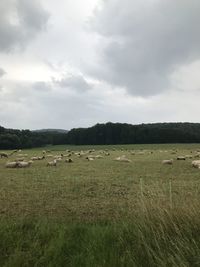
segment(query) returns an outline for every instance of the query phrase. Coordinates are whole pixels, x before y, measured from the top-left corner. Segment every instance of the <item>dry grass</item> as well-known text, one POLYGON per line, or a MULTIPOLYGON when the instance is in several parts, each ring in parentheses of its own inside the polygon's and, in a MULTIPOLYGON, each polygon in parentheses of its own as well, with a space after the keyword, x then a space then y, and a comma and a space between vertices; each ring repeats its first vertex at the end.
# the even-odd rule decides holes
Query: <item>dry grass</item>
MULTIPOLYGON (((189 154, 194 155, 199 147, 198 145, 162 145, 132 146, 123 146, 123 151, 121 151, 121 147, 109 148, 110 156, 106 156, 102 159, 97 159, 93 161, 89 162, 85 159, 86 156, 79 158, 75 155, 72 156, 74 163, 70 164, 63 162, 59 163, 56 168, 50 167, 46 167, 47 160, 34 162, 32 167, 24 169, 8 169, 4 167, 5 163, 8 159, 0 159, 0 210, 1 216, 16 218, 29 216, 30 217, 39 217, 58 218, 71 221, 95 221, 114 220, 126 217, 130 217, 135 213, 139 213, 146 205, 150 205, 152 209, 169 209, 171 205, 176 209, 191 209, 198 205, 200 198, 200 170, 191 167, 192 158, 185 161, 179 161, 175 160, 173 165, 161 165, 163 159, 175 158, 179 155, 185 155, 189 154), (113 159, 122 155, 126 155, 132 162, 130 163, 113 161, 113 159), (178 149, 177 155, 172 154, 172 149, 178 149), (171 180, 172 192, 170 195, 170 182, 171 180), (129 152, 134 150, 135 156, 129 152), (140 156, 141 148, 144 154, 140 156), (141 190, 141 180, 142 182, 142 193, 141 190)), ((36 155, 42 155, 42 149, 22 151, 28 155, 28 159, 36 155)), ((67 147, 54 147, 53 156, 62 153, 67 147)), ((93 155, 98 155, 103 148, 99 146, 93 155)), ((17 158, 14 154, 10 160, 17 158)), ((76 147, 76 151, 83 148, 76 147)))

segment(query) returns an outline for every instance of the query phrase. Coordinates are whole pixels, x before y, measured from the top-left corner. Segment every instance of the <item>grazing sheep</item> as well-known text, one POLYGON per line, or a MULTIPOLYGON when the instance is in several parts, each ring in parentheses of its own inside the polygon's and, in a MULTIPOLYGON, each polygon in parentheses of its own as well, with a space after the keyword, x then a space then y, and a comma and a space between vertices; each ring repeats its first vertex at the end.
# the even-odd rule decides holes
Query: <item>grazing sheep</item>
POLYGON ((187 159, 183 156, 179 156, 178 155, 177 160, 185 160, 187 159))
POLYGON ((173 159, 168 159, 170 160, 164 160, 163 159, 162 164, 171 165, 173 164, 173 159))
POLYGON ((42 156, 38 157, 38 160, 42 160, 45 159, 45 156, 42 156))
POLYGON ((57 164, 57 160, 55 158, 54 160, 47 163, 47 166, 55 166, 56 168, 57 164))
POLYGON ((32 162, 33 161, 38 160, 38 157, 31 157, 32 162))
POLYGON ((17 168, 18 166, 18 162, 7 162, 5 166, 7 168, 17 168))
POLYGON ((73 160, 70 158, 69 158, 64 161, 67 163, 73 163, 73 160))
POLYGON ((23 168, 30 167, 31 163, 30 161, 28 162, 21 161, 23 162, 18 162, 17 168, 18 167, 19 168, 23 168))
POLYGON ((100 159, 102 159, 104 157, 100 155, 96 155, 95 158, 100 159))
POLYGON ((123 156, 115 158, 114 160, 124 162, 131 162, 131 160, 127 159, 125 155, 123 155, 123 156))
POLYGON ((46 157, 47 158, 53 157, 53 155, 51 154, 47 154, 46 157))
POLYGON ((195 160, 193 161, 192 162, 192 167, 197 168, 199 168, 200 170, 200 160, 195 160))
POLYGON ((194 157, 191 155, 185 155, 185 158, 189 158, 190 159, 194 157))
POLYGON ((85 158, 89 161, 94 161, 94 158, 90 156, 91 157, 87 157, 85 158))
POLYGON ((32 162, 33 161, 46 159, 45 158, 45 156, 39 156, 37 157, 31 157, 32 162))
POLYGON ((17 163, 19 161, 24 161, 26 159, 23 157, 18 158, 16 159, 17 163))
POLYGON ((3 158, 8 158, 8 154, 4 152, 0 152, 0 157, 3 158))

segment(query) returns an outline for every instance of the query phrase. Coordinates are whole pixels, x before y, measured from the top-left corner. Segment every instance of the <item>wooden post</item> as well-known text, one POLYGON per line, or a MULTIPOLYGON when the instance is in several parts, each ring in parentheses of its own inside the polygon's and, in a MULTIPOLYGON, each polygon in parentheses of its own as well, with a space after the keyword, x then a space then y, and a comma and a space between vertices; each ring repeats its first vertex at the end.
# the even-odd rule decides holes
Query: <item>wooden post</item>
POLYGON ((172 182, 170 178, 169 183, 169 195, 170 207, 172 210, 173 206, 172 193, 172 182))
POLYGON ((140 192, 141 200, 143 211, 145 210, 144 198, 143 189, 143 180, 144 179, 140 178, 140 192))

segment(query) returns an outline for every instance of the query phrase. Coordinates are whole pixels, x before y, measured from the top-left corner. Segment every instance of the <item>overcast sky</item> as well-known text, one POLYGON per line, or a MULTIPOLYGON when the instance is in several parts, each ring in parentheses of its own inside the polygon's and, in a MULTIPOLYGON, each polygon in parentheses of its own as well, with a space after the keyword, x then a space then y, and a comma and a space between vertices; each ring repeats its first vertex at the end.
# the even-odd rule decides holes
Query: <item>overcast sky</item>
POLYGON ((68 0, 0 0, 0 125, 4 127, 26 129, 55 128, 70 129, 76 127, 85 127, 104 122, 126 122, 134 124, 153 122, 175 122, 180 121, 199 122, 200 106, 200 1, 195 0, 68 0))

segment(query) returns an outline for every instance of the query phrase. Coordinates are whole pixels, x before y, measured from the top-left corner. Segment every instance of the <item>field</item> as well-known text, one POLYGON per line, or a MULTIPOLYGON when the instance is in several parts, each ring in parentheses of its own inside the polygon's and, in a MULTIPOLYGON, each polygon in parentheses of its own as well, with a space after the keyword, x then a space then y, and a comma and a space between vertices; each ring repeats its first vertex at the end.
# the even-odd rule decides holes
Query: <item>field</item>
MULTIPOLYGON (((29 168, 14 169, 5 167, 6 159, 0 158, 0 266, 139 266, 178 266, 182 267, 200 266, 200 169, 192 168, 191 163, 200 150, 200 144, 172 144, 170 145, 132 145, 110 146, 74 146, 57 146, 45 148, 51 150, 51 155, 67 154, 66 149, 73 151, 72 157, 74 163, 59 162, 56 167, 47 167, 46 165, 50 158, 34 162, 29 168), (113 159, 125 155, 132 162, 120 162, 113 159), (174 158, 173 165, 162 165, 161 160, 174 158), (104 157, 91 161, 85 159, 89 155, 100 155, 104 157), (79 157, 76 152, 91 150, 95 151, 79 157), (184 156, 189 155, 193 157, 185 160, 176 160, 177 156, 184 156)), ((43 149, 23 150, 29 160, 32 156, 42 156, 43 149)), ((12 162, 18 155, 13 154, 8 160, 12 162)))

